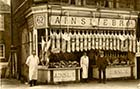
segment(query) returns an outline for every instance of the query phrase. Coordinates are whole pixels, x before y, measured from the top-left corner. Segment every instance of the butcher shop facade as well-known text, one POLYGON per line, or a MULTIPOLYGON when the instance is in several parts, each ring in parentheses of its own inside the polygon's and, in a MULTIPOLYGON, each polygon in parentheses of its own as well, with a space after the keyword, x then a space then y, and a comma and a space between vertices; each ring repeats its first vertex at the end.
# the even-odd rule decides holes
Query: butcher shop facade
MULTIPOLYGON (((113 10, 103 9, 91 8, 87 8, 62 6, 45 5, 43 6, 33 7, 25 13, 27 13, 26 17, 28 24, 28 30, 25 28, 26 31, 23 31, 23 33, 28 35, 29 46, 27 47, 22 46, 22 52, 23 56, 27 57, 26 50, 29 50, 29 54, 31 54, 32 50, 36 50, 37 55, 39 56, 40 60, 43 60, 43 63, 40 63, 39 67, 38 76, 39 77, 38 82, 46 82, 50 83, 55 82, 80 81, 81 77, 80 68, 81 70, 80 63, 80 58, 85 51, 89 58, 89 79, 98 79, 98 70, 96 66, 96 56, 99 50, 103 50, 106 58, 108 59, 108 66, 106 70, 106 76, 109 80, 109 78, 137 78, 137 67, 136 60, 137 44, 136 33, 137 25, 138 13, 133 11, 113 10), (47 56, 49 59, 49 63, 45 62, 47 56)), ((22 35, 22 41, 28 41, 24 38, 28 36, 26 36, 22 35)))

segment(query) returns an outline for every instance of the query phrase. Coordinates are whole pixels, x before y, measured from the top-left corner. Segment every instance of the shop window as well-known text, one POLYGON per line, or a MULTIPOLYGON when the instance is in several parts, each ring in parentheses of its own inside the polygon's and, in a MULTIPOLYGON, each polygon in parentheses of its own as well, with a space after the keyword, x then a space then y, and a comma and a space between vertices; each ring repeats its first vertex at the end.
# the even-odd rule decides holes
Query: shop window
POLYGON ((0 58, 4 58, 5 56, 5 45, 4 44, 0 44, 0 58))
POLYGON ((38 36, 38 55, 42 54, 41 53, 42 45, 42 38, 43 36, 43 40, 46 41, 45 38, 45 32, 46 34, 45 29, 41 29, 37 30, 38 32, 37 31, 38 34, 37 38, 38 36))

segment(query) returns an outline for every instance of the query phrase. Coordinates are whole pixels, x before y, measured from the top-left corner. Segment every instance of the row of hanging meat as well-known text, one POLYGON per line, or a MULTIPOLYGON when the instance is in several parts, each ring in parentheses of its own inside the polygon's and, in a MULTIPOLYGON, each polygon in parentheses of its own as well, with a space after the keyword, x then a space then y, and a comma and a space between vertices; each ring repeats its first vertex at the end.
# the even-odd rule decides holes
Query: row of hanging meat
POLYGON ((135 35, 134 35, 131 33, 125 34, 125 33, 123 34, 115 32, 117 33, 107 33, 99 32, 101 33, 97 32, 96 33, 94 32, 90 32, 92 31, 88 32, 88 31, 80 33, 82 32, 78 31, 74 31, 73 33, 71 32, 51 32, 50 30, 51 44, 51 49, 55 49, 55 48, 59 49, 59 53, 60 51, 65 52, 73 52, 78 51, 76 52, 83 51, 87 51, 92 49, 95 50, 93 49, 108 50, 116 50, 123 51, 136 52, 136 39, 135 35))

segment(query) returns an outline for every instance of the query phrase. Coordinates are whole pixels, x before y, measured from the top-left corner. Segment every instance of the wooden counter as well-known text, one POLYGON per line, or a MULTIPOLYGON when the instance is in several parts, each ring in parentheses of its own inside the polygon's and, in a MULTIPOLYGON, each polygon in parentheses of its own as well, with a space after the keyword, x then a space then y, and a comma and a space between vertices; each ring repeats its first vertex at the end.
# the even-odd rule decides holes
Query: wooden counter
POLYGON ((44 66, 38 66, 38 82, 42 82, 46 83, 44 82, 50 83, 63 82, 76 81, 80 81, 80 70, 81 68, 80 67, 72 68, 48 68, 44 66))
MULTIPOLYGON (((128 65, 118 65, 114 66, 108 66, 106 69, 106 78, 117 78, 128 77, 132 77, 133 76, 132 71, 133 71, 132 68, 133 70, 132 66, 128 65)), ((93 66, 93 78, 99 78, 99 72, 97 67, 95 66, 93 66)), ((102 75, 103 77, 103 74, 102 75)))

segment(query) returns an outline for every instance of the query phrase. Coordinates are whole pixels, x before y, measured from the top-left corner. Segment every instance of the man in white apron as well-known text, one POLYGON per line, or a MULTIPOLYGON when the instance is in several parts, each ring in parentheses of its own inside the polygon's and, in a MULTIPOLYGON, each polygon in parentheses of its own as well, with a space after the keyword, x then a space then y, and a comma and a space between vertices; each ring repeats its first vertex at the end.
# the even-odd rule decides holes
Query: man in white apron
POLYGON ((39 59, 36 55, 36 53, 34 50, 32 53, 32 55, 31 55, 27 58, 26 63, 28 65, 29 69, 29 81, 31 87, 34 83, 35 86, 36 84, 38 73, 38 69, 39 59))
POLYGON ((89 59, 86 53, 83 53, 85 54, 81 57, 80 61, 80 65, 82 69, 82 79, 85 81, 87 81, 88 75, 88 71, 89 63, 89 59))

